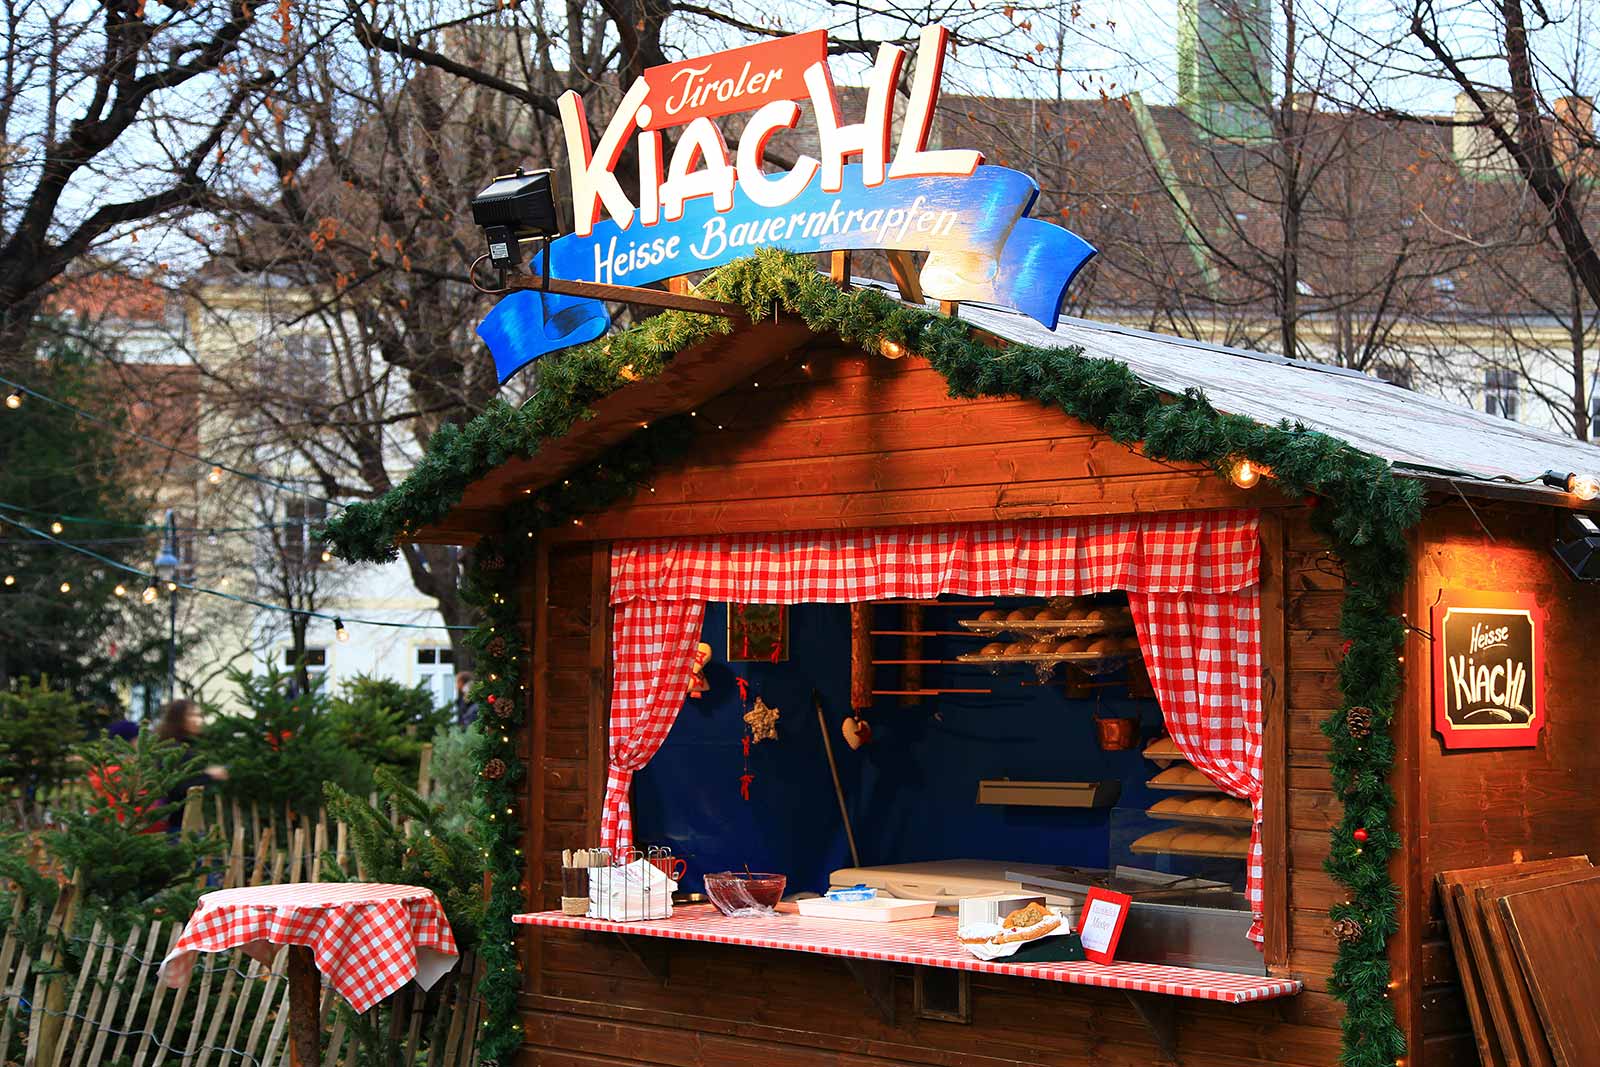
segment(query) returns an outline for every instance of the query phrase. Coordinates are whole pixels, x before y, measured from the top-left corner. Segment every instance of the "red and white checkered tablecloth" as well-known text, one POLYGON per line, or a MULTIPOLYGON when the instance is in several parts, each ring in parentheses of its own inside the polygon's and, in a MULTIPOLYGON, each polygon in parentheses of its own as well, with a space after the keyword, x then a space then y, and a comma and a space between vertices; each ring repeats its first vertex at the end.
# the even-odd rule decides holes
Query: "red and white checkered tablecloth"
POLYGON ((764 948, 946 968, 1140 992, 1173 995, 1234 1004, 1291 996, 1302 991, 1304 985, 1296 980, 1150 964, 1073 962, 1024 963, 1007 960, 983 961, 965 951, 955 937, 956 919, 950 915, 888 923, 864 922, 799 916, 792 904, 781 904, 775 917, 724 917, 711 904, 676 908, 671 919, 623 922, 567 916, 558 911, 515 915, 516 923, 553 928, 595 931, 764 948))
POLYGON ((237 949, 267 964, 279 945, 297 945, 311 947, 317 968, 357 1012, 363 1012, 414 979, 426 990, 455 964, 458 950, 443 908, 432 891, 421 887, 375 883, 293 883, 280 885, 227 889, 203 895, 176 945, 161 963, 160 976, 171 987, 182 986, 191 972, 197 952, 220 952, 237 949))

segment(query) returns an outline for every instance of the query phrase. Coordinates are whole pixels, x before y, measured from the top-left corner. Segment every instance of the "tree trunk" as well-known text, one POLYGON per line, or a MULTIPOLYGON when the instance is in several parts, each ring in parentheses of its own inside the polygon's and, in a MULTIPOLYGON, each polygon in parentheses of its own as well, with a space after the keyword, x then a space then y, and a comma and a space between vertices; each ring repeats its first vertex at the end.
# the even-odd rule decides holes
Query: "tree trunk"
MULTIPOLYGON (((426 596, 434 597, 438 602, 437 610, 447 626, 475 625, 478 621, 476 610, 462 599, 458 586, 459 550, 451 546, 425 545, 409 543, 404 545, 402 553, 410 571, 414 586, 426 596)), ((476 653, 466 641, 467 630, 450 629, 446 631, 453 653, 455 673, 473 669, 476 653)))

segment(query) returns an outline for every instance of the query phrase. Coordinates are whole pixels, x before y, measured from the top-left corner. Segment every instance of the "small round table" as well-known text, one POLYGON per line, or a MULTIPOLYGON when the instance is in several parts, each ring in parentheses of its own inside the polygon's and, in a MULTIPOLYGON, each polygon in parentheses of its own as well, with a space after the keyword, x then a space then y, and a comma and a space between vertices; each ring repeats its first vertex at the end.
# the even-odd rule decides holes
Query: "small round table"
POLYGON ((442 907, 432 891, 422 887, 373 883, 295 883, 227 889, 203 895, 176 945, 161 963, 160 976, 171 988, 181 986, 190 975, 197 953, 237 950, 268 964, 277 946, 288 946, 286 969, 289 984, 292 1063, 309 1067, 320 1062, 320 985, 322 976, 358 1012, 364 1012, 414 978, 426 990, 453 966, 459 953, 442 907))

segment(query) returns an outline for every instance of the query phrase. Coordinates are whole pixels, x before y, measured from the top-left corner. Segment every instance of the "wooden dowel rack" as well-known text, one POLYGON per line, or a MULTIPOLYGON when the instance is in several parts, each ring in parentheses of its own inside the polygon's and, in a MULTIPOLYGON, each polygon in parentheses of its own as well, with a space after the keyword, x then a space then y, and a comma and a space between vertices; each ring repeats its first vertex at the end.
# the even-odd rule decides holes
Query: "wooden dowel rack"
POLYGON ((872 636, 946 636, 969 637, 980 637, 991 636, 972 631, 962 630, 957 631, 939 630, 872 630, 868 632, 872 636))

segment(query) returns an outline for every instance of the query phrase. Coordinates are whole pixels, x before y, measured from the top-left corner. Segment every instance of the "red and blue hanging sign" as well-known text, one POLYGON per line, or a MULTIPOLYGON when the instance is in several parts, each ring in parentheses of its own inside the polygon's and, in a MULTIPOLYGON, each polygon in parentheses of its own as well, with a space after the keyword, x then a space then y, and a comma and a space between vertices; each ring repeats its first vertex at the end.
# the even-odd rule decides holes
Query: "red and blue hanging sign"
MULTIPOLYGON (((826 31, 806 33, 646 70, 630 87, 597 142, 592 140, 582 97, 570 90, 558 100, 568 149, 574 230, 550 244, 551 277, 636 286, 718 266, 767 246, 801 253, 870 249, 928 252, 920 280, 926 297, 1009 306, 1053 329, 1068 284, 1096 250, 1075 233, 1027 215, 1040 191, 1031 176, 986 163, 978 150, 928 148, 948 34, 942 27, 923 30, 898 139, 891 144, 893 110, 906 50, 882 44, 867 82, 863 118, 845 122, 827 65, 826 31), (819 156, 800 154, 786 172, 770 173, 763 162, 768 143, 798 125, 801 99, 811 102, 819 156), (631 140, 636 148, 639 176, 636 189, 625 189, 614 170, 631 140), (713 118, 750 111, 733 151, 713 118), (663 151, 662 129, 680 129, 669 158, 663 151)), ((523 290, 503 299, 478 329, 493 351, 501 381, 548 351, 594 339, 610 325, 602 304, 595 300, 523 290)))

